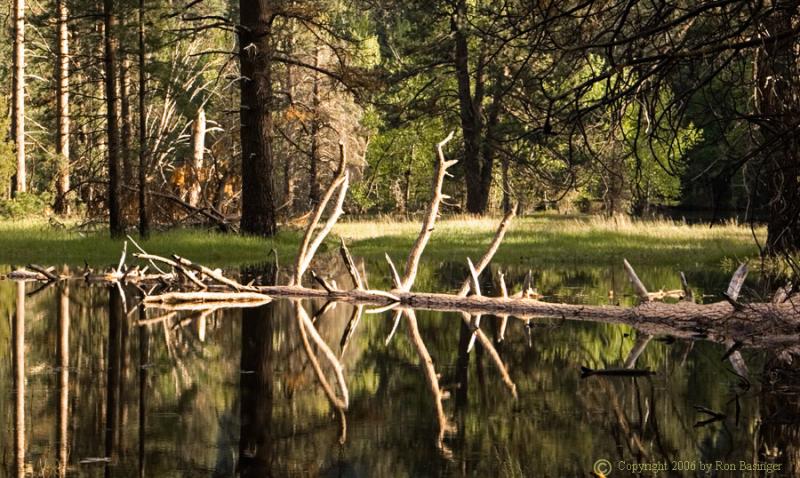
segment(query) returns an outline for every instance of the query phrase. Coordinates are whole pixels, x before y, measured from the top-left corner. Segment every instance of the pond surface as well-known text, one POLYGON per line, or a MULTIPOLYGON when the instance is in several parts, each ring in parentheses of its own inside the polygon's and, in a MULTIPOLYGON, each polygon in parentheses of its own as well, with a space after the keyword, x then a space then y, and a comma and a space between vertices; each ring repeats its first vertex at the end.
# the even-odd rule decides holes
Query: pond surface
MULTIPOLYGON (((78 282, 37 290, 41 284, 0 281, 0 474, 7 476, 216 476, 424 477, 429 476, 590 476, 597 460, 609 460, 612 476, 630 476, 639 465, 665 466, 667 471, 645 471, 642 476, 795 476, 800 454, 797 389, 786 385, 770 367, 770 353, 742 350, 749 375, 743 379, 726 358, 724 345, 656 337, 648 341, 626 326, 544 319, 527 323, 512 318, 500 342, 500 319, 484 315, 480 326, 492 340, 519 394, 515 401, 488 352, 478 343, 468 352, 472 334, 460 314, 416 311, 416 323, 447 399, 443 408, 448 430, 439 441, 441 421, 413 339, 412 321, 403 319, 387 345, 394 324, 392 312, 358 315, 347 303, 331 308, 310 300, 300 304, 331 351, 341 362, 349 406, 345 413, 338 413, 326 388, 340 401, 345 394, 323 349, 315 342, 293 302, 277 300, 261 308, 176 313, 136 309, 137 290, 100 286, 90 287, 78 282), (581 379, 581 366, 597 369, 628 366, 656 371, 651 377, 595 376, 581 379), (17 371, 24 373, 24 381, 14 381, 17 371), (746 471, 756 463, 760 471, 746 471)), ((600 304, 634 302, 622 267, 540 271, 532 279, 544 300, 600 304)), ((435 262, 422 268, 416 290, 452 290, 466 277, 465 265, 435 262)), ((690 283, 706 301, 717 300, 731 273, 721 270, 686 271, 690 283)), ((655 290, 680 288, 678 271, 666 266, 639 269, 643 282, 655 290)), ((386 265, 367 264, 373 289, 386 286, 386 265)), ((507 266, 506 282, 520 286, 527 270, 507 266)), ((338 269, 327 272, 346 286, 349 280, 338 269)), ((494 283, 486 272, 483 287, 492 295, 494 283)))

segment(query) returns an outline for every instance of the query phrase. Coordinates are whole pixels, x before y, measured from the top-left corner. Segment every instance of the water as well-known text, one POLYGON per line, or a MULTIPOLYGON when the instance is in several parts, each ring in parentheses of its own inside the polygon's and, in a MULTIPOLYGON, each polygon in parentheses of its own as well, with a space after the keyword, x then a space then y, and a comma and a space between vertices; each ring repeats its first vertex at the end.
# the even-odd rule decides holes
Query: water
MULTIPOLYGON (((515 401, 486 351, 479 346, 466 354, 470 333, 459 314, 417 311, 419 333, 449 398, 442 403, 449 430, 439 441, 440 420, 405 317, 388 345, 384 344, 393 326, 392 313, 361 316, 344 351, 339 344, 355 309, 343 303, 324 311, 322 302, 306 301, 301 304, 342 366, 350 405, 343 415, 337 412, 314 370, 307 349, 312 352, 336 398, 343 397, 329 361, 309 335, 306 348, 295 303, 280 300, 258 309, 184 313, 158 320, 159 311, 125 310, 136 302, 136 289, 127 288, 124 301, 117 288, 79 284, 36 290, 40 284, 0 281, 0 474, 7 476, 294 476, 391 477, 444 476, 588 476, 599 459, 609 460, 613 476, 630 476, 633 465, 665 464, 668 470, 643 476, 794 476, 800 443, 796 389, 771 368, 768 352, 744 350, 749 383, 733 372, 722 345, 699 341, 692 343, 657 337, 649 341, 635 367, 656 370, 654 377, 580 377, 580 367, 622 367, 640 337, 627 326, 553 320, 512 321, 497 349, 519 392, 515 401), (757 462, 781 465, 779 472, 742 472, 740 467, 757 462), (25 387, 14 386, 15 364, 24 359, 25 387), (712 416, 697 410, 698 406, 725 415, 704 425, 712 416), (24 333, 14 326, 24 322, 24 333)), ((587 303, 634 302, 621 267, 535 272, 534 281, 545 300, 587 303)), ((464 265, 443 263, 424 266, 416 289, 449 290, 466 277, 464 265)), ((711 294, 723 290, 730 272, 719 270, 686 271, 698 293, 711 294)), ((638 270, 644 282, 654 288, 679 288, 678 272, 666 266, 638 270)), ((386 286, 386 266, 369 263, 371 288, 386 286)), ((499 336, 499 319, 484 316, 481 323, 489 338, 499 336)), ((527 270, 507 267, 508 284, 520 284, 527 270)), ((486 273, 483 288, 491 294, 494 286, 486 273)), ((331 270, 341 286, 349 280, 331 270)))

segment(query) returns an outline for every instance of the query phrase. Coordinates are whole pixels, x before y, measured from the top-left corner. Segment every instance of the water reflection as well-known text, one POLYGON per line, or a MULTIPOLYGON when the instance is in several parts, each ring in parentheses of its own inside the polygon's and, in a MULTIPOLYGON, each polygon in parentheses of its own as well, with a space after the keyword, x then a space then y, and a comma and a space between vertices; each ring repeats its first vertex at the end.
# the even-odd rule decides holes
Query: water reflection
MULTIPOLYGON (((798 471, 800 439, 797 375, 788 372, 782 358, 741 349, 751 376, 751 387, 745 389, 723 346, 642 335, 625 326, 545 320, 522 321, 483 315, 480 337, 473 332, 474 320, 459 314, 401 310, 369 315, 360 307, 311 301, 277 301, 256 309, 143 311, 135 308, 137 290, 126 290, 128 312, 117 288, 89 287, 75 282, 41 290, 34 284, 0 282, 0 306, 11 320, 0 325, 0 339, 9 346, 0 351, 0 385, 7 400, 0 400, 0 463, 6 476, 344 476, 543 476, 587 476, 597 458, 635 462, 659 460, 777 463, 786 471, 769 476, 790 476, 798 471), (654 369, 654 377, 580 377, 580 366, 654 369), (710 417, 694 406, 719 413, 722 418, 696 426, 710 417)), ((602 303, 630 300, 621 273, 591 270, 533 272, 532 286, 547 299, 602 303)), ((438 290, 458 288, 464 271, 460 265, 442 264, 421 269, 419 289, 438 290)), ((687 272, 697 295, 723 289, 728 273, 687 272)), ((639 272, 645 282, 667 289, 680 287, 679 276, 666 268, 639 272)), ((528 270, 503 267, 510 295, 517 292, 528 270)), ((488 295, 501 287, 486 274, 480 288, 488 295)), ((380 274, 372 276, 373 287, 382 287, 380 274)))

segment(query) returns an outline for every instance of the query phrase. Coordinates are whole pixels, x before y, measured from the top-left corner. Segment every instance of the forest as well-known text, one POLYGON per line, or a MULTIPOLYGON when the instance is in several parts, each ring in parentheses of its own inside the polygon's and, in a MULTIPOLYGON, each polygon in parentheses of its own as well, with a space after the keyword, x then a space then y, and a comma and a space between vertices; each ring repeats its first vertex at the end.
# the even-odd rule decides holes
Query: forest
POLYGON ((0 472, 14 477, 262 476, 623 476, 643 470, 681 477, 739 471, 741 476, 800 476, 800 0, 9 0, 0 15, 0 231, 0 472))
POLYGON ((56 227, 66 218, 108 229, 113 237, 137 229, 144 237, 154 228, 201 225, 264 237, 304 220, 336 173, 340 144, 345 145, 352 186, 343 208, 351 215, 409 215, 424 209, 435 162, 434 146, 452 130, 456 132, 446 153, 459 161, 446 188, 445 212, 481 215, 507 210, 517 203, 522 213, 544 210, 642 217, 697 214, 713 223, 735 216, 744 224, 767 224, 767 237, 758 245, 764 254, 790 254, 800 246, 800 188, 798 2, 789 0, 753 1, 515 1, 445 0, 441 1, 301 0, 241 1, 13 0, 3 22, 9 40, 0 46, 0 212, 7 217, 49 214, 56 227))

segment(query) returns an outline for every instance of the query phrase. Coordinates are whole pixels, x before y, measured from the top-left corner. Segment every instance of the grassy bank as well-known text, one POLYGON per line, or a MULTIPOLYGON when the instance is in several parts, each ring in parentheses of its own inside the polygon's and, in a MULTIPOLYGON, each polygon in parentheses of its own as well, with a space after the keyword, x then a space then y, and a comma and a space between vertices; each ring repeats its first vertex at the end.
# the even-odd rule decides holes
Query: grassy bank
MULTIPOLYGON (((589 217, 539 215, 515 219, 497 256, 499 262, 535 266, 572 265, 601 265, 617 263, 623 256, 638 264, 717 265, 724 261, 735 261, 756 255, 757 251, 750 228, 733 224, 715 226, 686 224, 670 221, 634 221, 624 218, 608 219, 589 217)), ((83 264, 84 260, 95 266, 112 265, 118 260, 122 242, 108 239, 105 233, 82 233, 53 229, 44 221, 0 222, 0 264, 83 264)), ((272 247, 277 249, 284 263, 293 258, 301 236, 299 231, 285 231, 271 240, 190 230, 178 230, 155 234, 142 244, 149 252, 166 255, 176 253, 214 266, 239 265, 264 261, 272 247)), ((377 220, 341 222, 333 233, 346 238, 354 255, 379 259, 387 251, 397 258, 404 257, 420 230, 420 221, 377 220)), ((426 252, 426 258, 461 261, 467 256, 478 257, 492 237, 499 218, 452 217, 439 222, 426 252)), ((764 231, 756 230, 757 235, 763 236, 764 231)))

